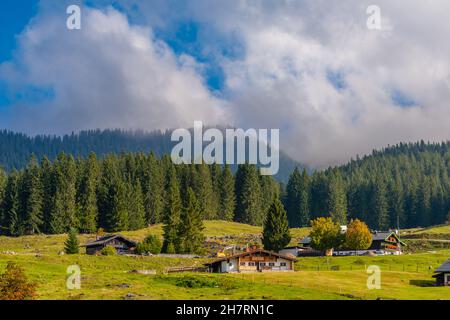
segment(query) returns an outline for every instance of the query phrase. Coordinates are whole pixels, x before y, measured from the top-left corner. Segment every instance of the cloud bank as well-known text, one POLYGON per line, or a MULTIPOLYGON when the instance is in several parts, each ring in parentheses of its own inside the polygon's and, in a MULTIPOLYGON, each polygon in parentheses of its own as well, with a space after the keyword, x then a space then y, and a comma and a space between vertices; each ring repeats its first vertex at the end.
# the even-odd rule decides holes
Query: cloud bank
POLYGON ((156 0, 148 2, 121 1, 123 13, 113 9, 85 9, 82 32, 60 30, 65 18, 52 12, 38 16, 21 36, 16 59, 0 66, 0 78, 12 87, 28 86, 51 89, 48 99, 43 98, 36 107, 18 103, 13 106, 12 128, 35 132, 48 131, 57 132, 90 128, 112 127, 154 129, 192 126, 194 120, 202 120, 209 124, 233 125, 246 128, 281 128, 281 147, 302 163, 319 167, 344 162, 357 155, 398 142, 421 140, 439 141, 449 139, 450 107, 450 44, 447 40, 450 33, 450 2, 441 0, 425 4, 421 1, 376 1, 381 10, 382 30, 369 30, 366 25, 369 2, 350 0, 333 3, 326 1, 218 1, 196 0, 178 9, 170 2, 156 0), (164 40, 155 36, 154 30, 168 30, 193 20, 201 30, 197 36, 203 52, 212 55, 224 74, 224 85, 219 95, 210 91, 205 83, 203 65, 194 55, 176 53, 164 40), (227 49, 239 47, 239 54, 230 55, 227 49), (131 24, 123 12, 127 13, 129 19, 138 20, 141 26, 131 24))

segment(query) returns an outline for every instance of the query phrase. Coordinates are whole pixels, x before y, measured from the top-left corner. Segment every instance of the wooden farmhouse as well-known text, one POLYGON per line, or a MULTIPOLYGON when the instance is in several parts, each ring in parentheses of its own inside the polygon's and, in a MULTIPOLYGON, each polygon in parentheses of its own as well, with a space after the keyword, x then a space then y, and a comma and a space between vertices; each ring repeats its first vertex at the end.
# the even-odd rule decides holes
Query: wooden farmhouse
POLYGON ((243 253, 237 254, 219 259, 205 265, 208 269, 209 272, 220 273, 245 272, 260 272, 283 271, 294 271, 294 263, 297 259, 292 256, 284 255, 261 249, 257 249, 253 248, 243 253))
POLYGON ((432 277, 436 279, 436 285, 441 286, 450 286, 450 259, 449 259, 442 265, 437 269, 436 268, 435 273, 432 277))
POLYGON ((393 253, 401 253, 402 247, 407 245, 403 242, 402 242, 396 232, 392 231, 386 232, 374 232, 372 236, 372 244, 369 250, 378 250, 385 251, 393 253))
POLYGON ((101 237, 96 240, 89 243, 85 245, 87 254, 92 255, 100 254, 100 251, 104 248, 108 246, 114 247, 118 254, 129 254, 133 253, 135 248, 137 244, 133 241, 126 238, 121 235, 108 235, 101 237))

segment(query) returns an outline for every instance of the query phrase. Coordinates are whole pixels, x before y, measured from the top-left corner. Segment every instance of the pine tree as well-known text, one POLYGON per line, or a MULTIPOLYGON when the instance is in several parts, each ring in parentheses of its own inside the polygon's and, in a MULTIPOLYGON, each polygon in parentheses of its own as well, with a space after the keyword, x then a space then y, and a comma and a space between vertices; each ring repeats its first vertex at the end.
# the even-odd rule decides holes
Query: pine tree
POLYGON ((43 201, 43 193, 41 181, 41 175, 39 165, 37 159, 33 156, 32 156, 26 169, 24 175, 22 198, 23 204, 23 229, 25 234, 30 235, 40 233, 43 225, 42 207, 43 201))
POLYGON ((181 202, 178 182, 176 174, 175 168, 171 167, 169 172, 166 190, 166 200, 164 216, 164 227, 163 225, 164 236, 163 234, 164 239, 162 251, 166 253, 174 253, 179 250, 180 242, 178 235, 180 225, 181 213, 181 202))
POLYGON ((256 166, 247 164, 239 165, 235 180, 236 184, 236 193, 237 201, 235 221, 248 224, 262 226, 265 217, 261 203, 261 197, 262 197, 258 175, 256 166))
POLYGON ((4 199, 2 205, 3 219, 0 224, 5 227, 2 231, 2 234, 13 236, 19 236, 23 234, 19 213, 20 204, 19 203, 20 200, 19 195, 19 174, 17 171, 13 171, 9 176, 6 185, 4 199))
POLYGON ((95 154, 91 153, 86 161, 82 165, 82 170, 81 179, 77 194, 77 201, 78 215, 80 222, 80 231, 87 233, 94 233, 97 229, 98 218, 97 195, 97 191, 99 176, 99 169, 97 160, 95 154))
POLYGON ((147 165, 148 165, 145 176, 144 185, 146 186, 144 189, 144 203, 146 214, 146 222, 148 225, 158 223, 162 221, 162 213, 164 209, 164 202, 163 198, 164 184, 161 164, 156 160, 152 152, 147 159, 147 165))
POLYGON ((143 202, 143 198, 140 180, 138 178, 137 180, 133 187, 132 186, 132 191, 129 195, 128 200, 130 201, 129 212, 129 230, 138 230, 144 228, 145 224, 145 210, 143 202))
POLYGON ((336 172, 331 175, 329 183, 328 196, 328 211, 333 221, 342 224, 347 224, 347 197, 344 182, 339 172, 336 172))
POLYGON ((72 156, 67 156, 63 153, 58 156, 58 157, 54 164, 54 175, 53 182, 55 185, 55 193, 51 213, 50 212, 51 218, 50 227, 53 233, 63 233, 68 231, 72 228, 79 228, 79 222, 76 210, 76 165, 72 156))
POLYGON ((215 198, 213 194, 213 187, 212 183, 210 170, 208 166, 204 163, 197 166, 197 172, 198 178, 197 183, 195 191, 198 196, 201 213, 203 214, 204 219, 208 219, 211 220, 217 218, 218 206, 219 205, 215 202, 215 198))
POLYGON ((192 188, 189 188, 187 192, 188 194, 188 198, 187 205, 181 217, 181 222, 179 226, 179 232, 178 236, 180 240, 180 251, 184 253, 199 253, 201 250, 203 244, 204 238, 202 231, 204 230, 199 204, 192 188))
POLYGON ((281 202, 278 198, 275 198, 270 208, 267 216, 265 220, 263 234, 263 242, 265 250, 279 251, 289 244, 291 237, 289 229, 288 221, 286 213, 281 202))
POLYGON ((381 230, 385 230, 389 228, 388 205, 386 195, 386 187, 385 183, 382 178, 378 178, 374 181, 371 203, 370 201, 372 210, 371 215, 372 227, 381 230))
POLYGON ((68 237, 65 243, 65 248, 64 250, 66 254, 78 254, 79 252, 79 245, 77 237, 77 233, 75 228, 72 228, 69 233, 68 236, 68 237))
POLYGON ((220 189, 221 195, 221 200, 220 219, 227 221, 231 221, 234 216, 234 212, 236 204, 235 188, 235 184, 233 175, 229 166, 230 165, 225 165, 222 176, 221 191, 220 189))
POLYGON ((291 227, 295 227, 306 226, 309 224, 310 198, 310 184, 309 177, 305 169, 301 175, 298 169, 296 167, 290 177, 287 187, 287 206, 288 218, 291 227))

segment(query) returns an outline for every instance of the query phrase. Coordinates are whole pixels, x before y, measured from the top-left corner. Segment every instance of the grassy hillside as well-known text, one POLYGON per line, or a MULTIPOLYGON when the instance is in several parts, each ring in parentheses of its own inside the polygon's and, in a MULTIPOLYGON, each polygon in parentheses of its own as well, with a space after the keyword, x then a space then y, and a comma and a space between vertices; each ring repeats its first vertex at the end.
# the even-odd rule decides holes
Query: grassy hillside
POLYGON ((176 259, 156 257, 130 257, 116 256, 100 257, 83 255, 61 256, 54 254, 38 256, 29 254, 10 256, 0 255, 0 269, 4 268, 8 260, 12 260, 23 266, 30 279, 38 284, 39 299, 223 299, 401 299, 450 299, 450 289, 433 286, 432 271, 429 267, 434 268, 450 256, 450 250, 434 253, 428 253, 390 257, 357 257, 307 258, 299 259, 296 265, 297 272, 289 273, 235 274, 163 274, 166 267, 201 265, 205 260, 201 259, 176 259), (66 268, 73 263, 81 267, 81 290, 67 290, 65 286, 67 274, 66 268), (368 277, 365 267, 370 265, 378 265, 381 269, 381 290, 369 290, 366 285, 368 277), (130 274, 129 271, 135 269, 149 269, 158 271, 157 275, 130 274))
MULTIPOLYGON (((450 288, 433 287, 432 271, 450 257, 450 250, 433 251, 399 256, 364 257, 326 257, 300 258, 296 264, 296 272, 289 273, 227 274, 166 274, 167 267, 200 266, 210 259, 193 259, 160 257, 90 256, 83 254, 58 256, 64 245, 66 235, 48 236, 43 235, 17 238, 0 237, 0 272, 4 270, 6 263, 12 261, 19 263, 25 270, 30 279, 37 283, 39 299, 379 299, 450 299, 450 288), (81 268, 81 290, 66 290, 67 267, 75 264, 81 268), (369 265, 378 265, 381 270, 381 290, 369 290, 366 285, 368 277, 366 270, 369 265), (157 275, 145 275, 128 273, 132 270, 155 270, 157 275)), ((206 221, 205 232, 208 238, 226 241, 236 241, 260 234, 262 228, 235 223, 220 221, 206 221)), ((124 232, 125 236, 141 241, 148 233, 162 235, 162 226, 154 226, 146 229, 132 232, 124 232)), ((292 233, 295 239, 302 237, 308 233, 308 229, 293 229, 292 233)), ((94 236, 83 235, 79 238, 82 244, 94 236)))
MULTIPOLYGON (((0 236, 0 253, 6 251, 13 251, 17 253, 40 254, 56 254, 64 249, 64 242, 68 236, 64 235, 37 235, 35 236, 25 236, 17 238, 6 237, 0 236)), ((207 239, 213 239, 218 242, 226 244, 244 245, 259 237, 262 232, 262 228, 234 222, 222 221, 204 221, 205 228, 204 233, 207 239)), ((152 234, 162 238, 163 231, 161 225, 155 225, 148 228, 136 231, 120 232, 125 236, 136 241, 142 241, 147 235, 152 234)), ((291 244, 297 244, 299 240, 309 234, 309 228, 291 229, 292 240, 291 244)), ((80 244, 84 244, 95 239, 95 235, 78 235, 80 244)))

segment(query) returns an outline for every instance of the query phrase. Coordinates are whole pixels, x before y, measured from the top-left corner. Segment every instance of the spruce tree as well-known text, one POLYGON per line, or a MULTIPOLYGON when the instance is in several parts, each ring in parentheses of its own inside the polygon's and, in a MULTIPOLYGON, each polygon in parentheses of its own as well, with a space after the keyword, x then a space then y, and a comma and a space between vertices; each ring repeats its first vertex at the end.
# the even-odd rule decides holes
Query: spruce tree
POLYGON ((130 201, 129 212, 129 230, 137 230, 141 229, 145 227, 145 210, 143 202, 143 198, 140 180, 138 178, 136 182, 132 187, 132 191, 129 195, 128 201, 130 201))
POLYGON ((305 226, 309 225, 310 197, 310 183, 308 174, 305 169, 301 174, 296 167, 290 177, 287 187, 287 205, 288 219, 291 227, 296 227, 305 226))
POLYGON ((236 204, 235 187, 234 177, 228 164, 226 164, 224 168, 222 176, 221 189, 220 188, 221 196, 220 198, 221 200, 220 219, 227 221, 231 221, 234 216, 234 212, 236 204))
POLYGON ((8 177, 5 189, 4 200, 2 204, 3 220, 2 218, 1 224, 3 227, 2 234, 13 236, 19 236, 23 234, 20 218, 19 211, 20 206, 19 187, 19 174, 17 171, 13 171, 8 177))
POLYGON ((262 226, 265 215, 261 203, 261 197, 262 197, 259 179, 256 166, 247 164, 239 165, 235 180, 237 203, 236 210, 235 221, 248 224, 262 226))
POLYGON ((331 175, 329 183, 328 196, 328 211, 333 221, 342 225, 347 223, 347 197, 345 188, 345 184, 340 173, 336 172, 331 175))
POLYGON ((263 242, 265 250, 279 251, 289 244, 291 237, 286 213, 281 202, 278 198, 275 198, 270 208, 264 223, 263 236, 263 242))
POLYGON ((146 214, 146 222, 148 225, 158 223, 162 221, 162 213, 164 209, 164 201, 163 197, 164 187, 164 176, 162 171, 162 167, 160 163, 155 157, 152 152, 147 159, 147 168, 144 180, 145 189, 143 190, 144 194, 144 203, 146 214))
POLYGON ((87 233, 93 233, 97 230, 98 216, 97 195, 97 191, 99 180, 99 169, 97 159, 95 154, 91 153, 86 161, 82 165, 82 172, 79 186, 77 194, 77 205, 78 215, 80 222, 80 231, 87 233))
POLYGON ((180 245, 180 251, 184 253, 198 253, 201 251, 204 239, 203 231, 204 229, 200 207, 194 192, 191 187, 187 189, 188 196, 187 205, 183 212, 181 218, 181 222, 179 226, 179 234, 178 234, 180 245))
POLYGON ((78 254, 79 252, 79 245, 77 237, 77 233, 75 228, 71 228, 67 239, 65 243, 65 248, 64 250, 66 254, 78 254))
POLYGON ((38 162, 34 155, 30 159, 29 163, 25 171, 23 183, 22 197, 23 205, 23 229, 25 234, 30 235, 41 232, 43 225, 42 207, 43 201, 43 193, 41 181, 41 174, 38 162))
POLYGON ((181 201, 178 182, 176 174, 175 168, 171 167, 169 170, 166 191, 166 205, 165 203, 163 234, 164 239, 162 251, 166 253, 175 253, 179 250, 180 242, 178 235, 179 230, 180 226, 181 212, 181 201))

